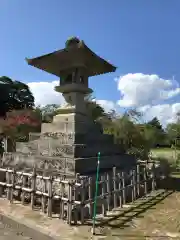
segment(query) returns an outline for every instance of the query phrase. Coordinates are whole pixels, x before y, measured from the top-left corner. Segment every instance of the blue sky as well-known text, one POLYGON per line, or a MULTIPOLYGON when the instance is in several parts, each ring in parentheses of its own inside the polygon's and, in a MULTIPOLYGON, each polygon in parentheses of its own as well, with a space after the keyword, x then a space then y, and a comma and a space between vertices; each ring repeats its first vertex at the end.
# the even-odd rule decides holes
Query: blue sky
MULTIPOLYGON (((1 59, 0 70, 0 75, 5 75, 28 83, 37 82, 50 82, 57 79, 56 77, 43 72, 27 65, 25 61, 25 57, 35 57, 64 47, 65 40, 70 36, 75 35, 84 40, 87 45, 98 54, 111 62, 118 67, 117 71, 111 74, 95 77, 90 79, 90 86, 94 89, 96 98, 100 100, 109 101, 115 103, 123 98, 123 88, 126 94, 131 94, 126 92, 127 88, 125 85, 136 82, 132 87, 134 99, 130 102, 136 101, 136 105, 120 103, 120 108, 131 106, 140 107, 146 109, 151 107, 152 114, 163 114, 160 112, 157 113, 157 106, 162 105, 171 108, 169 115, 174 114, 173 106, 176 104, 176 108, 180 109, 179 99, 180 59, 180 34, 179 30, 180 18, 180 0, 153 0, 149 1, 141 0, 132 1, 124 0, 98 0, 85 1, 81 0, 77 1, 71 0, 62 1, 58 0, 28 0, 24 1, 0 0, 0 27, 1 31, 0 46, 1 59), (142 75, 145 82, 148 79, 152 84, 156 81, 155 89, 161 88, 161 83, 167 85, 167 79, 171 81, 173 74, 175 77, 175 81, 171 82, 169 90, 176 90, 176 94, 171 97, 167 97, 163 98, 155 96, 153 103, 152 95, 153 89, 151 89, 151 97, 147 96, 149 85, 144 84, 144 90, 138 92, 137 88, 138 84, 143 85, 142 80, 142 75), (147 98, 145 102, 136 99, 137 95, 145 94, 147 98), (126 76, 120 84, 119 76, 126 76), (138 78, 137 73, 143 73, 138 78), (155 79, 151 75, 157 75, 155 79), (119 80, 114 81, 115 77, 119 80), (131 73, 135 75, 130 75, 126 75, 131 73), (152 107, 156 107, 153 111, 152 107)), ((40 85, 36 85, 36 93, 44 91, 40 87, 40 85)), ((167 90, 167 86, 163 85, 163 89, 159 89, 159 92, 167 90)))

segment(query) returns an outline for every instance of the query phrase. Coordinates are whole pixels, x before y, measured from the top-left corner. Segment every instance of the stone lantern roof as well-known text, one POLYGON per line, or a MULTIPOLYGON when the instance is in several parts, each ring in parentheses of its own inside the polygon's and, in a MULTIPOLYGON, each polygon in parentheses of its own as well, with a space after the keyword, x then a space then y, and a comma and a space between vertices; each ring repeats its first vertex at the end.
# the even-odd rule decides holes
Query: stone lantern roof
POLYGON ((26 59, 27 63, 30 65, 57 76, 59 77, 61 76, 61 72, 69 68, 81 67, 85 67, 87 70, 87 74, 89 77, 107 73, 116 71, 116 67, 109 63, 108 62, 97 55, 90 49, 87 46, 84 42, 85 41, 80 40, 76 37, 72 37, 67 40, 65 44, 65 48, 45 55, 30 59, 26 59))

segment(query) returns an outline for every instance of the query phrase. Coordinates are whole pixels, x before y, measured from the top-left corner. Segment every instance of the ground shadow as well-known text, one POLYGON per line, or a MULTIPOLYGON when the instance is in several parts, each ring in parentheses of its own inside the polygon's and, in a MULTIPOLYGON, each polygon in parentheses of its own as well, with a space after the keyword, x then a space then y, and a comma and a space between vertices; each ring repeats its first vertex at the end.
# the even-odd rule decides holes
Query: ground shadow
MULTIPOLYGON (((148 210, 153 208, 156 205, 160 203, 166 198, 174 192, 179 191, 180 191, 180 177, 174 176, 176 177, 170 176, 168 177, 157 181, 157 189, 163 189, 162 193, 159 194, 155 196, 149 196, 142 198, 142 202, 136 206, 126 210, 125 209, 122 213, 122 209, 119 209, 120 215, 119 213, 118 215, 116 210, 116 215, 112 216, 107 220, 100 222, 96 224, 96 227, 102 228, 102 229, 107 227, 111 229, 120 229, 125 228, 130 226, 128 223, 132 222, 133 218, 143 218, 142 214, 148 210)), ((111 234, 111 236, 114 236, 126 238, 130 238, 137 237, 137 236, 133 235, 124 235, 120 233, 121 234, 111 234)), ((157 236, 153 235, 151 236, 141 236, 143 237, 138 236, 138 238, 138 239, 151 238, 164 238, 168 236, 157 236)), ((102 233, 98 233, 100 234, 95 234, 98 235, 105 235, 102 233)))
POLYGON ((143 216, 139 216, 147 211, 147 210, 152 209, 152 206, 156 206, 155 205, 160 203, 161 202, 167 197, 171 194, 173 193, 171 192, 167 192, 169 193, 165 193, 163 196, 161 195, 151 199, 150 198, 148 202, 144 202, 131 210, 127 212, 126 212, 119 216, 119 218, 122 218, 122 217, 124 218, 119 220, 121 221, 119 223, 118 220, 116 224, 111 224, 111 222, 106 223, 106 226, 113 228, 118 228, 118 229, 122 228, 129 227, 129 225, 124 225, 127 224, 129 221, 130 223, 133 219, 134 218, 138 218, 143 216), (127 216, 130 211, 132 215, 128 216, 127 216))
POLYGON ((124 225, 132 220, 133 218, 137 218, 138 216, 162 201, 168 196, 174 192, 172 191, 165 191, 160 194, 156 195, 158 196, 144 198, 144 202, 142 198, 142 202, 136 206, 124 211, 119 214, 117 214, 114 216, 113 216, 107 220, 104 221, 96 224, 97 227, 102 227, 119 228, 117 229, 121 228, 128 227, 124 225), (130 217, 129 215, 130 213, 130 217), (113 225, 112 223, 113 221, 113 225))
POLYGON ((164 179, 157 181, 157 189, 163 189, 167 190, 180 191, 180 173, 179 171, 178 175, 176 174, 178 173, 173 173, 173 175, 177 175, 177 176, 170 176, 164 179))

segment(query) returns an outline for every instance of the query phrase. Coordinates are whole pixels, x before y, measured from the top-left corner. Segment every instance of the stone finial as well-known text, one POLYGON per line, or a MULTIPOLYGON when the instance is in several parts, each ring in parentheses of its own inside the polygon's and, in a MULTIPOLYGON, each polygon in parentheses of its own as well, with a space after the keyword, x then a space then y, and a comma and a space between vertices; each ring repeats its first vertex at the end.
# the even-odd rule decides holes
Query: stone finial
POLYGON ((66 49, 67 48, 71 47, 76 46, 80 43, 80 40, 76 37, 72 37, 68 38, 65 44, 66 49))

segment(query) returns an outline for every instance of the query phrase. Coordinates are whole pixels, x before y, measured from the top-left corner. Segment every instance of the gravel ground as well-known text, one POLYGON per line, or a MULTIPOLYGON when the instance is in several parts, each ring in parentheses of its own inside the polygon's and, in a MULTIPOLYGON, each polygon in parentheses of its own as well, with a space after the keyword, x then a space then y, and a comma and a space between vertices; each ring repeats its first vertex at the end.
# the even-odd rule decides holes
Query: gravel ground
POLYGON ((33 240, 33 238, 29 237, 22 233, 23 232, 18 231, 18 229, 14 229, 10 226, 6 225, 1 222, 0 223, 0 240, 13 240, 11 239, 16 240, 31 240, 29 239, 33 240))

